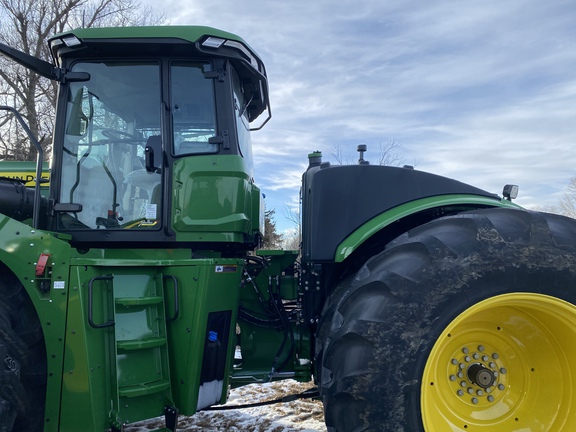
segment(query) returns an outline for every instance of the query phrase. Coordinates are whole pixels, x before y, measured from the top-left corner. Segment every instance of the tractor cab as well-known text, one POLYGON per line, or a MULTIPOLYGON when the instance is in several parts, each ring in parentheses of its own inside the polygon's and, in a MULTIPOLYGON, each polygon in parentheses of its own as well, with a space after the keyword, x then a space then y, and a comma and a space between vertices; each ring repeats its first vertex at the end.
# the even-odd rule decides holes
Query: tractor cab
POLYGON ((72 243, 80 246, 146 244, 152 247, 196 244, 218 249, 246 249, 259 242, 261 195, 254 183, 250 137, 251 123, 265 111, 269 116, 266 74, 262 62, 239 37, 205 27, 150 27, 144 28, 82 29, 59 35, 49 41, 55 65, 54 78, 60 81, 52 160, 48 229, 72 235, 72 243))

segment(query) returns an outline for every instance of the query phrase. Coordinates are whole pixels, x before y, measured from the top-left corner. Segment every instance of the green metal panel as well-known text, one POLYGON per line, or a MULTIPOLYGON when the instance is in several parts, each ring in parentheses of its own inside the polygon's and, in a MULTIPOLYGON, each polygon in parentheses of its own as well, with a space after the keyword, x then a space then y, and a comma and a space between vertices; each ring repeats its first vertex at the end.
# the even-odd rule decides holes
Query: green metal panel
POLYGON ((68 279, 70 248, 67 243, 55 237, 52 233, 33 229, 29 226, 0 215, 0 262, 4 263, 18 278, 30 296, 40 320, 46 344, 47 358, 47 394, 52 396, 46 399, 45 414, 46 421, 45 426, 45 431, 57 431, 59 417, 62 365, 65 347, 64 340, 68 294, 70 290, 68 279), (49 254, 45 269, 40 276, 36 276, 36 266, 41 254, 49 254))
POLYGON ((507 200, 496 200, 480 196, 466 195, 447 195, 421 199, 404 204, 385 212, 366 222, 352 233, 340 243, 336 250, 334 262, 342 262, 363 243, 373 235, 390 224, 402 218, 428 209, 460 205, 467 205, 487 207, 513 207, 518 208, 519 206, 507 200))
POLYGON ((176 234, 177 241, 188 241, 245 242, 245 235, 252 235, 259 230, 259 213, 253 214, 260 204, 260 191, 253 186, 253 180, 248 176, 244 158, 237 156, 212 155, 214 156, 198 156, 175 160, 173 167, 173 186, 172 226, 176 234))
MULTIPOLYGON (((90 431, 103 430, 109 426, 108 414, 112 407, 113 396, 112 394, 111 369, 114 350, 113 339, 109 336, 113 329, 93 329, 88 326, 87 307, 87 284, 91 278, 102 275, 100 269, 95 266, 72 266, 70 278, 70 289, 66 336, 66 352, 62 378, 63 384, 61 403, 62 408, 61 415, 60 431, 68 431, 83 430, 90 431), (90 407, 90 411, 83 408, 90 407)), ((99 294, 95 304, 101 309, 103 290, 99 290, 99 294)), ((102 312, 96 314, 96 320, 103 320, 102 312)))
MULTIPOLYGON (((226 370, 231 371, 236 342, 235 328, 240 280, 242 276, 243 260, 237 259, 221 259, 189 260, 166 269, 167 274, 176 278, 181 285, 179 289, 180 305, 178 318, 168 323, 168 337, 169 341, 173 396, 176 404, 182 414, 191 415, 195 412, 198 401, 198 392, 208 314, 212 312, 231 311, 232 320, 228 330, 230 334, 227 356, 226 370)), ((225 403, 228 384, 228 377, 223 384, 220 402, 225 403)), ((167 287, 167 305, 173 304, 173 290, 167 287)))

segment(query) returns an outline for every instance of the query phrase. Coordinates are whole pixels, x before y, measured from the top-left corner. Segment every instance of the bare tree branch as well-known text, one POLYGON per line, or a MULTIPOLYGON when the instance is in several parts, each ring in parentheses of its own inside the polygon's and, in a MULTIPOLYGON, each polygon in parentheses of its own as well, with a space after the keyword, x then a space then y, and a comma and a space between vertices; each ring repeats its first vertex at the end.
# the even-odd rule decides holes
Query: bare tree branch
POLYGON ((562 215, 576 219, 576 177, 572 177, 569 182, 563 194, 558 203, 544 206, 537 206, 533 208, 535 210, 550 213, 558 214, 562 215))
POLYGON ((559 213, 572 218, 576 218, 576 177, 572 177, 559 203, 559 213))
POLYGON ((401 154, 400 150, 402 146, 400 142, 395 139, 391 139, 385 143, 381 142, 379 144, 378 165, 398 166, 404 163, 404 159, 401 154))
MULTIPOLYGON (((151 13, 150 7, 142 7, 140 3, 134 0, 0 0, 0 41, 33 56, 51 61, 47 40, 52 35, 77 27, 92 27, 164 24, 165 18, 151 13)), ((1 57, 0 62, 0 104, 14 106, 24 118, 44 149, 48 158, 52 139, 52 128, 56 102, 57 84, 1 57)), ((35 160, 36 149, 22 136, 22 132, 13 131, 16 123, 0 112, 0 140, 3 149, 1 157, 14 159, 35 160)))
POLYGON ((346 164, 344 162, 344 158, 343 153, 342 144, 338 143, 332 149, 330 153, 334 158, 336 163, 337 164, 342 165, 346 164))
POLYGON ((285 218, 290 222, 293 223, 298 229, 300 226, 300 212, 287 204, 285 204, 284 213, 285 218))
MULTIPOLYGON (((370 152, 371 148, 368 145, 368 150, 364 157, 368 161, 373 164, 378 165, 398 166, 404 163, 404 158, 401 153, 402 144, 397 139, 392 139, 386 142, 380 142, 378 145, 378 153, 374 157, 375 152, 370 152)), ((355 164, 355 159, 346 153, 341 142, 333 147, 330 153, 335 160, 336 164, 343 165, 355 164)), ((356 146, 354 146, 354 150, 356 150, 356 146)))

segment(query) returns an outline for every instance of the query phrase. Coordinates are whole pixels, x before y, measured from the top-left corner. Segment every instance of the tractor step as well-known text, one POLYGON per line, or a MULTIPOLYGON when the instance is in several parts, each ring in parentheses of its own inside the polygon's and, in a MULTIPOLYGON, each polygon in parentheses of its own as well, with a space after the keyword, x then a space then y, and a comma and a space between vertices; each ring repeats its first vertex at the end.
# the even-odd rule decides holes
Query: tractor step
POLYGON ((164 279, 161 273, 141 274, 113 274, 111 281, 113 286, 114 330, 114 349, 116 361, 116 402, 114 408, 114 422, 121 424, 130 423, 152 415, 160 416, 165 412, 166 402, 172 400, 168 351, 164 294, 164 279))
POLYGON ((136 385, 121 387, 119 389, 119 395, 125 397, 131 398, 136 397, 153 394, 154 393, 162 392, 170 388, 170 382, 161 380, 153 382, 147 383, 141 383, 136 385))
POLYGON ((159 346, 166 345, 166 338, 149 338, 147 339, 130 340, 120 341, 117 342, 117 349, 120 350, 128 350, 126 351, 132 350, 152 348, 159 346))

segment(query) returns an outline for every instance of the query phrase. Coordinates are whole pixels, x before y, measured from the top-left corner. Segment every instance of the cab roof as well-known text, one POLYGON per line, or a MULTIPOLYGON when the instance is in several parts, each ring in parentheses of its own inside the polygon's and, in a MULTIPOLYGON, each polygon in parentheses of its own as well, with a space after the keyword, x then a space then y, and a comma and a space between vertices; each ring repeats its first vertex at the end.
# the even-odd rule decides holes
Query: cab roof
POLYGON ((72 34, 81 40, 90 39, 120 39, 124 38, 128 39, 155 38, 176 38, 185 40, 191 42, 196 42, 205 36, 212 36, 237 41, 247 46, 246 42, 238 35, 207 26, 143 26, 141 27, 113 27, 91 28, 80 28, 58 34, 48 39, 50 41, 72 34))

